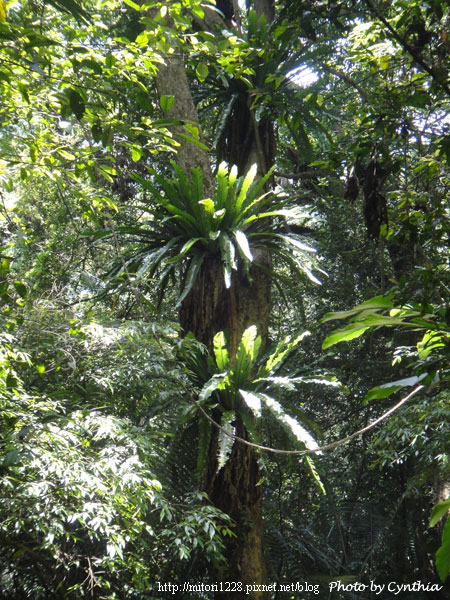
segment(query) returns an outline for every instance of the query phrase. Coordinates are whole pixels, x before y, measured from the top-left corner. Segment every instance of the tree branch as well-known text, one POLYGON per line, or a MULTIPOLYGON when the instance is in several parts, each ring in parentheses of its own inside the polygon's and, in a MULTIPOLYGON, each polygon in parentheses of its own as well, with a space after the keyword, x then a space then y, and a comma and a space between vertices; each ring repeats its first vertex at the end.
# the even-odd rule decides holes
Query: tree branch
POLYGON ((364 0, 366 4, 375 15, 385 26, 389 31, 393 37, 411 56, 420 68, 431 76, 433 80, 437 83, 446 94, 450 96, 450 87, 445 83, 432 66, 428 65, 427 63, 416 49, 403 38, 391 25, 371 0, 364 0))
POLYGON ((367 94, 365 91, 354 79, 344 72, 336 69, 325 64, 322 64, 321 67, 323 70, 341 79, 356 89, 360 94, 362 98, 366 103, 368 99, 367 94))
POLYGON ((274 175, 277 177, 282 177, 288 179, 298 179, 318 177, 322 176, 323 177, 329 177, 335 175, 331 170, 325 169, 311 169, 307 170, 293 173, 289 173, 274 171, 274 175))

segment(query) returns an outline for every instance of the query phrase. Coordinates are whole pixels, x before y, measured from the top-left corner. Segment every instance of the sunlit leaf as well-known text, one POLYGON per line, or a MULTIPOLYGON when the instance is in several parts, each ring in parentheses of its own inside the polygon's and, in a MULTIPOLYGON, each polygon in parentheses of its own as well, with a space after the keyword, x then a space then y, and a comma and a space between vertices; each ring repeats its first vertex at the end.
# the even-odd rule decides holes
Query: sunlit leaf
POLYGON ((330 320, 343 319, 353 316, 367 309, 374 310, 382 309, 386 310, 394 307, 392 300, 388 297, 384 296, 377 296, 363 303, 352 309, 344 311, 334 312, 327 313, 321 320, 321 322, 326 322, 330 320))
POLYGON ((250 249, 247 237, 242 231, 239 230, 235 232, 235 236, 238 246, 238 247, 247 260, 251 262, 253 261, 253 256, 250 249))
POLYGON ((356 338, 361 336, 361 335, 370 328, 368 326, 364 326, 360 323, 358 324, 351 324, 346 327, 342 329, 336 330, 329 334, 325 339, 322 344, 322 349, 326 349, 340 342, 345 341, 349 341, 356 338))
POLYGON ((6 19, 6 3, 3 1, 5 0, 0 0, 0 22, 4 22, 6 19))
MULTIPOLYGON (((234 443, 234 439, 219 429, 217 458, 218 463, 217 466, 217 471, 221 469, 226 463, 230 455, 234 443)), ((234 411, 227 411, 222 415, 221 424, 228 434, 235 434, 235 428, 232 423, 235 419, 235 415, 234 411)))
POLYGON ((415 385, 424 379, 427 375, 427 372, 419 376, 413 376, 392 382, 383 384, 375 387, 369 390, 364 398, 364 402, 368 402, 374 399, 380 399, 385 398, 405 387, 410 387, 415 385))
POLYGON ((221 331, 216 334, 213 341, 214 345, 214 353, 216 361, 217 366, 220 371, 226 371, 229 367, 229 354, 228 350, 229 344, 229 335, 225 332, 221 331))
POLYGON ((246 329, 242 335, 236 354, 235 361, 233 368, 233 380, 238 387, 249 378, 254 362, 258 355, 261 342, 261 337, 257 335, 257 328, 255 324, 246 329))
POLYGON ((198 78, 201 82, 205 81, 208 76, 209 72, 208 66, 204 63, 198 63, 196 67, 196 73, 198 78))

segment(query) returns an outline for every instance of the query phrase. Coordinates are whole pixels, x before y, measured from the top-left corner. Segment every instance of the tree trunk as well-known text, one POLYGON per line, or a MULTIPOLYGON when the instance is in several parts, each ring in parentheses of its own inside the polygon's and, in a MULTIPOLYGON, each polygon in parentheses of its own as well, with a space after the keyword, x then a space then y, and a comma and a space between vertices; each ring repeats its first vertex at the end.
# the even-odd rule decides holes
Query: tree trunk
POLYGON ((179 319, 184 333, 193 332, 197 340, 206 345, 211 353, 213 349, 213 337, 218 332, 228 328, 230 334, 231 354, 236 352, 239 341, 244 330, 251 325, 256 325, 262 340, 262 348, 266 345, 268 337, 268 324, 270 305, 270 277, 271 261, 269 253, 253 249, 254 262, 249 269, 250 280, 242 269, 232 273, 231 287, 226 289, 224 280, 223 267, 220 256, 206 257, 191 291, 181 305, 179 319))
MULTIPOLYGON (((217 435, 213 435, 210 448, 209 460, 205 472, 205 490, 215 505, 231 516, 234 522, 233 532, 237 535, 227 545, 226 552, 227 564, 220 569, 218 574, 221 581, 241 584, 239 588, 217 593, 215 597, 219 599, 242 598, 247 590, 252 590, 246 597, 256 600, 264 600, 268 597, 267 593, 251 588, 255 584, 267 584, 267 571, 263 551, 263 540, 264 526, 261 513, 263 494, 263 489, 259 482, 259 471, 254 449, 239 442, 234 443, 231 454, 226 464, 217 471, 217 435)), ((235 422, 236 433, 239 437, 248 438, 246 430, 239 415, 235 422)))
MULTIPOLYGON (((168 117, 191 123, 198 127, 200 141, 204 141, 198 121, 198 115, 192 97, 187 77, 182 52, 177 49, 174 53, 165 57, 165 64, 159 67, 157 79, 157 89, 160 97, 165 96, 173 97, 174 101, 167 113, 168 117)), ((202 170, 205 197, 212 195, 213 185, 213 178, 208 153, 200 147, 191 143, 178 135, 187 135, 188 131, 180 124, 172 128, 174 137, 179 143, 176 159, 177 163, 189 178, 193 167, 200 166, 202 170)))
MULTIPOLYGON (((203 487, 213 503, 233 519, 235 537, 228 542, 225 552, 227 565, 218 569, 214 576, 221 581, 242 584, 242 589, 232 589, 218 593, 217 598, 242 598, 244 593, 250 600, 266 600, 269 593, 256 591, 245 594, 247 585, 267 583, 267 572, 263 551, 262 486, 258 485, 259 473, 255 452, 251 447, 235 441, 228 462, 219 470, 217 461, 218 429, 212 428, 209 456, 203 477, 203 487)), ((213 337, 219 330, 230 329, 231 356, 235 354, 242 333, 249 325, 256 325, 264 347, 267 342, 271 283, 270 277, 271 263, 270 253, 262 249, 252 249, 254 260, 248 277, 243 269, 233 273, 231 287, 226 290, 220 256, 206 256, 193 288, 181 305, 179 317, 183 332, 192 331, 196 338, 212 351, 213 337)), ((202 137, 197 115, 185 71, 182 54, 176 50, 160 68, 157 83, 159 96, 172 96, 175 100, 167 116, 196 124, 202 137)), ((273 123, 260 126, 247 107, 247 129, 251 141, 243 154, 241 147, 240 167, 247 169, 251 162, 257 162, 259 173, 263 175, 273 160, 273 123)), ((192 166, 201 166, 204 180, 204 197, 213 196, 213 178, 207 152, 178 136, 179 146, 176 161, 189 177, 192 166)), ((238 416, 235 424, 237 436, 248 439, 247 430, 238 416)), ((272 3, 268 0, 263 3, 267 19, 271 16, 272 3)), ((185 132, 174 127, 174 137, 185 132)), ((233 145, 235 141, 230 136, 229 143, 233 145)), ((220 413, 214 416, 220 422, 220 413)))
MULTIPOLYGON (((202 479, 202 486, 213 504, 229 515, 234 520, 233 531, 236 537, 228 541, 225 553, 227 565, 219 568, 215 575, 220 581, 240 583, 244 591, 252 584, 267 584, 267 572, 263 550, 263 532, 262 505, 263 489, 259 483, 259 472, 255 451, 250 447, 235 440, 229 459, 222 468, 218 469, 218 430, 213 427, 206 467, 202 479)), ((211 257, 205 261, 192 291, 183 302, 180 313, 180 322, 185 332, 189 330, 212 351, 213 336, 219 331, 228 328, 230 332, 231 355, 235 354, 242 333, 249 325, 256 324, 264 345, 267 339, 270 292, 270 278, 264 270, 255 265, 250 268, 251 284, 242 271, 233 274, 231 288, 226 290, 220 257, 211 257)), ((232 588, 228 591, 218 592, 215 598, 242 598, 242 590, 232 588)), ((242 421, 238 415, 235 425, 236 435, 248 440, 248 434, 242 421)), ((255 600, 264 600, 269 597, 266 592, 254 591, 245 597, 255 600)), ((217 409, 212 417, 220 424, 221 414, 217 409)), ((259 256, 254 251, 255 259, 259 256)))

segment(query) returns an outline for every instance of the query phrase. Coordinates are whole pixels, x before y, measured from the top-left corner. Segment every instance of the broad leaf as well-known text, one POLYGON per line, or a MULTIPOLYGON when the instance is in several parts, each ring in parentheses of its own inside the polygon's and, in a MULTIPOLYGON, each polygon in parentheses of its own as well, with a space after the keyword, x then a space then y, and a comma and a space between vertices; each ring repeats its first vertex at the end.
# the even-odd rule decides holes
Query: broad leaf
POLYGON ((213 375, 203 387, 199 395, 199 403, 203 403, 210 398, 215 391, 219 389, 223 389, 223 385, 228 379, 228 375, 223 373, 213 375))
POLYGON ((310 433, 295 419, 286 413, 280 403, 273 398, 265 394, 260 394, 261 398, 269 409, 291 434, 308 449, 314 450, 318 448, 318 444, 310 433))
POLYGON ((306 337, 310 335, 310 331, 305 331, 292 338, 288 336, 281 342, 277 346, 275 350, 268 358, 263 369, 259 370, 261 375, 266 375, 273 374, 282 365, 289 354, 297 345, 301 341, 306 337))
POLYGON ((331 376, 302 377, 286 377, 275 376, 271 377, 266 377, 255 380, 257 382, 263 381, 278 386, 282 387, 291 391, 295 390, 297 384, 313 384, 326 385, 332 387, 342 387, 341 383, 331 376))
POLYGON ((160 98, 160 106, 164 113, 168 112, 172 106, 175 100, 175 96, 162 95, 160 98))
POLYGON ((427 375, 429 374, 425 373, 419 376, 414 376, 389 383, 384 384, 371 388, 367 393, 364 399, 364 404, 374 399, 382 399, 387 397, 401 389, 405 387, 410 387, 415 385, 424 379, 427 375))
POLYGON ((229 337, 227 332, 221 331, 216 334, 213 341, 214 347, 214 353, 218 369, 222 372, 228 370, 229 366, 229 337))
POLYGON ((370 328, 368 326, 364 326, 360 324, 351 324, 346 327, 342 329, 336 330, 332 332, 327 336, 323 342, 322 349, 326 349, 342 341, 348 341, 359 337, 370 328))
POLYGON ((222 232, 219 238, 219 240, 221 251, 221 256, 223 264, 224 272, 225 285, 227 289, 231 287, 231 274, 232 270, 237 270, 237 265, 235 257, 235 247, 233 243, 229 237, 225 232, 222 232))
POLYGON ((444 527, 442 535, 442 542, 440 547, 436 553, 436 568, 439 574, 441 581, 445 582, 450 573, 450 518, 448 518, 444 527))
POLYGON ((430 518, 429 527, 433 527, 447 514, 450 509, 450 497, 444 501, 439 503, 434 506, 430 518))
POLYGON ((184 244, 179 253, 173 258, 166 261, 168 264, 173 263, 179 262, 189 251, 196 243, 200 241, 205 243, 208 241, 204 238, 196 237, 198 238, 193 238, 189 240, 184 244))
POLYGON ((204 259, 204 254, 196 254, 192 259, 188 270, 186 275, 186 279, 183 291, 175 307, 179 307, 183 301, 192 289, 197 277, 204 259))
POLYGON ((249 189, 255 178, 257 170, 257 165, 253 164, 247 173, 242 183, 236 203, 236 210, 240 210, 246 198, 249 189))
POLYGON ((326 314, 321 320, 322 323, 332 320, 344 319, 353 316, 362 311, 367 309, 374 310, 384 309, 385 310, 393 308, 393 303, 389 297, 383 296, 377 296, 363 303, 352 309, 346 311, 332 312, 326 314))
POLYGON ((250 249, 247 237, 242 231, 239 230, 235 232, 235 236, 238 246, 238 248, 243 256, 250 262, 254 261, 253 260, 253 256, 250 249))
POLYGON ((322 494, 326 495, 326 491, 321 479, 318 471, 315 465, 313 460, 310 456, 306 455, 305 454, 304 459, 310 470, 313 477, 317 483, 322 493, 322 494))
POLYGON ((254 362, 258 355, 261 342, 261 337, 257 335, 257 328, 255 324, 246 329, 243 334, 237 351, 232 376, 233 382, 237 387, 249 379, 254 362))
POLYGON ((261 394, 256 393, 240 389, 239 392, 248 407, 252 410, 253 414, 257 417, 261 417, 261 405, 262 399, 261 394))

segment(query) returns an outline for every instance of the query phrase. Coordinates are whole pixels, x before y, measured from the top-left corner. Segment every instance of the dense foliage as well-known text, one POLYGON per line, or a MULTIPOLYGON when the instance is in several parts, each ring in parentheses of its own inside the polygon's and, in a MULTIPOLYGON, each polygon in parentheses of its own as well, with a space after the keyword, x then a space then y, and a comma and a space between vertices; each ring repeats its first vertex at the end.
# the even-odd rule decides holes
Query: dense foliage
POLYGON ((424 585, 417 591, 404 588, 398 597, 450 599, 450 465, 449 460, 450 218, 450 9, 445 0, 335 1, 127 0, 0 2, 0 598, 144 600, 187 596, 166 584, 196 583, 198 598, 242 597, 242 590, 225 597, 207 585, 233 578, 267 585, 268 592, 250 591, 252 600, 293 598, 316 589, 332 598, 367 598, 357 585, 386 585, 377 597, 390 598, 387 582, 424 585), (246 557, 251 539, 261 537, 262 551, 246 557))

